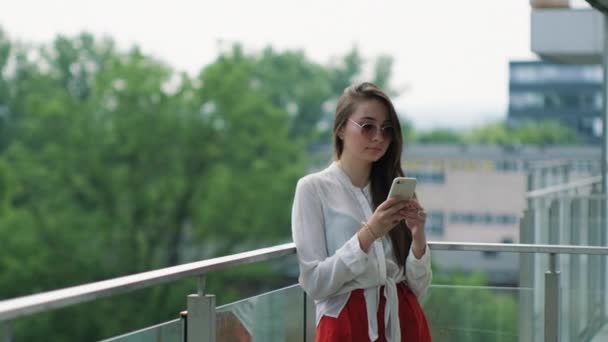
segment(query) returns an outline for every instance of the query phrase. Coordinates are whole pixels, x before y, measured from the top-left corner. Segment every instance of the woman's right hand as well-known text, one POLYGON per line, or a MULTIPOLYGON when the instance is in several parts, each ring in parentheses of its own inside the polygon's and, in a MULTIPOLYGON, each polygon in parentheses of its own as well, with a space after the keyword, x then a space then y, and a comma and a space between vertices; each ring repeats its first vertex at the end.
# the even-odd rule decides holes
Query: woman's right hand
POLYGON ((406 215, 407 200, 393 197, 386 200, 378 206, 373 214, 370 218, 367 223, 370 227, 375 235, 379 237, 383 236, 395 227, 399 221, 405 219, 406 215))

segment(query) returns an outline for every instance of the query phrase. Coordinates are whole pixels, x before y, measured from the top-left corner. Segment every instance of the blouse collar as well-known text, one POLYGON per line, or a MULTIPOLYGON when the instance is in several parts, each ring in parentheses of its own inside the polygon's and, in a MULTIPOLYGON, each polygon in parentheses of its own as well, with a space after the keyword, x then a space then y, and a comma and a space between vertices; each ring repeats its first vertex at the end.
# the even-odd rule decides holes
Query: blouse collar
POLYGON ((371 198, 371 182, 369 182, 362 188, 355 186, 352 182, 349 176, 339 165, 337 161, 333 161, 329 167, 329 170, 336 174, 345 185, 356 191, 362 191, 366 197, 371 198))

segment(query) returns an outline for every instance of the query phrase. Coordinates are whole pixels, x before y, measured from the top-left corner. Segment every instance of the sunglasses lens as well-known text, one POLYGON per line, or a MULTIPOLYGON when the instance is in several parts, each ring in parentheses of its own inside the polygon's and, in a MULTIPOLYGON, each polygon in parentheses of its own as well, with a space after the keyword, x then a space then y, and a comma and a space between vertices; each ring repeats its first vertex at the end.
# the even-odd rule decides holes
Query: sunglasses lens
POLYGON ((364 136, 369 137, 374 137, 376 133, 376 126, 371 124, 363 124, 361 127, 361 131, 364 136))
POLYGON ((382 134, 385 139, 388 139, 393 138, 394 134, 394 130, 392 126, 387 126, 382 128, 382 134))

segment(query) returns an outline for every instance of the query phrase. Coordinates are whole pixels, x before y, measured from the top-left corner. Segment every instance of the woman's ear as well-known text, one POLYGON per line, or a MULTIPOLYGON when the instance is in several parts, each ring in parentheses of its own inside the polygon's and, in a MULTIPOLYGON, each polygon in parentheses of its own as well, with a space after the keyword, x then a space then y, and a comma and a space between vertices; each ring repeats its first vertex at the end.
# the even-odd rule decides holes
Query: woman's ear
POLYGON ((338 130, 338 132, 337 136, 342 140, 344 139, 344 128, 340 128, 342 129, 338 130))

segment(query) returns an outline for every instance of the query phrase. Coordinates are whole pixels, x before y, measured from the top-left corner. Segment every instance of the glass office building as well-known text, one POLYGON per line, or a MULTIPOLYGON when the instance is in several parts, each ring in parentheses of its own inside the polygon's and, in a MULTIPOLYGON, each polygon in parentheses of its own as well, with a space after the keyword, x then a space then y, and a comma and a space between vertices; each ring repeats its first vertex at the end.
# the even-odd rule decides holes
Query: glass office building
POLYGON ((602 81, 602 70, 600 65, 587 65, 559 64, 543 61, 511 61, 509 67, 509 98, 508 121, 510 125, 517 125, 526 121, 556 120, 578 132, 589 143, 599 143, 601 138, 602 123, 601 119, 602 99, 601 91, 602 81))

